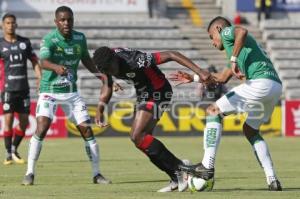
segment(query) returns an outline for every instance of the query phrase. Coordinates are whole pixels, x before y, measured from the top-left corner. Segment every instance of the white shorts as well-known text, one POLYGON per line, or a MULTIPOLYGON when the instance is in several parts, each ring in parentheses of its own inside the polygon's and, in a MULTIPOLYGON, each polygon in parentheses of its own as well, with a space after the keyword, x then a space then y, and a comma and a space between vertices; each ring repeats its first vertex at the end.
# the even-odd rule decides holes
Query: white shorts
POLYGON ((57 106, 58 105, 60 105, 64 111, 65 114, 67 118, 77 125, 78 125, 89 120, 90 120, 86 106, 82 99, 77 92, 73 92, 75 93, 40 93, 38 101, 36 111, 36 117, 43 116, 50 118, 52 120, 56 112, 57 106))
POLYGON ((261 124, 268 121, 272 113, 275 106, 279 100, 282 93, 282 85, 275 81, 267 79, 256 79, 254 80, 248 80, 244 83, 236 87, 231 90, 218 100, 216 102, 217 106, 224 115, 228 115, 234 113, 248 113, 246 123, 250 126, 255 129, 259 129, 261 124))

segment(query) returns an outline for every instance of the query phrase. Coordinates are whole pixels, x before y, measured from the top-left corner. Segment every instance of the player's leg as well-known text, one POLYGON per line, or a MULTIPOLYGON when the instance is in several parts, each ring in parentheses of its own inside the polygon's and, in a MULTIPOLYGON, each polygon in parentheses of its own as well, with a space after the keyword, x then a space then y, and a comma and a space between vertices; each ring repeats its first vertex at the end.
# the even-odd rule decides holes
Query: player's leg
POLYGON ((5 165, 9 165, 13 163, 12 159, 12 155, 11 151, 12 145, 13 129, 14 113, 15 105, 14 107, 15 101, 13 93, 9 92, 4 92, 2 93, 1 94, 1 100, 3 104, 4 120, 4 141, 6 152, 6 157, 3 163, 5 165))
POLYGON ((13 144, 12 145, 12 157, 15 162, 19 164, 24 164, 25 162, 20 156, 17 150, 23 138, 24 138, 26 129, 29 123, 28 116, 29 118, 30 108, 30 104, 29 91, 25 91, 23 92, 19 92, 17 98, 17 102, 15 105, 15 112, 17 112, 19 116, 19 125, 15 128, 13 144))
POLYGON ((93 133, 91 126, 90 118, 87 111, 87 108, 84 102, 78 93, 74 93, 70 98, 66 104, 62 104, 62 108, 64 109, 65 114, 70 116, 71 121, 76 124, 76 126, 85 142, 85 149, 88 157, 91 162, 93 177, 93 183, 98 184, 107 184, 111 183, 111 181, 105 178, 100 172, 99 166, 100 158, 99 147, 93 133))
POLYGON ((96 184, 110 184, 111 182, 110 180, 105 178, 101 173, 99 168, 100 156, 99 147, 95 138, 91 127, 90 126, 90 120, 80 123, 82 124, 77 125, 77 129, 80 131, 81 135, 85 142, 85 146, 86 152, 91 163, 93 175, 93 183, 96 184))
POLYGON ((204 130, 203 145, 204 150, 204 154, 203 158, 201 162, 195 165, 185 165, 181 166, 181 169, 198 177, 200 177, 206 180, 210 180, 212 181, 211 186, 206 190, 210 190, 213 188, 215 160, 216 160, 217 150, 220 142, 222 129, 222 125, 221 123, 222 119, 220 115, 221 115, 221 111, 216 103, 209 105, 206 111, 207 112, 206 121, 206 126, 204 130))
POLYGON ((280 98, 282 88, 280 84, 271 80, 263 80, 257 83, 261 89, 265 92, 253 92, 257 99, 259 99, 255 104, 251 104, 252 109, 247 110, 248 114, 247 120, 244 124, 243 129, 245 136, 252 146, 255 155, 260 164, 264 170, 266 178, 266 180, 270 190, 274 191, 278 191, 282 190, 280 183, 277 178, 273 164, 267 144, 260 134, 259 129, 262 123, 268 121, 272 113, 275 106, 280 98))
POLYGON ((34 183, 34 179, 36 163, 39 157, 42 147, 42 145, 43 141, 52 122, 53 117, 56 111, 56 102, 55 98, 54 98, 49 95, 42 93, 39 97, 37 105, 36 112, 37 128, 35 133, 31 138, 29 144, 28 155, 27 170, 24 178, 22 184, 25 185, 33 185, 34 183))
POLYGON ((4 114, 4 120, 5 124, 4 129, 4 140, 6 152, 6 157, 3 163, 5 165, 9 165, 13 163, 12 158, 12 145, 13 129, 12 129, 14 118, 14 114, 12 113, 7 113, 9 112, 5 113, 4 114))
POLYGON ((23 138, 24 138, 26 129, 29 123, 28 117, 30 116, 26 113, 19 113, 19 125, 15 128, 14 133, 14 138, 12 146, 12 157, 15 162, 19 164, 23 164, 25 163, 24 159, 22 159, 18 152, 18 148, 23 138))

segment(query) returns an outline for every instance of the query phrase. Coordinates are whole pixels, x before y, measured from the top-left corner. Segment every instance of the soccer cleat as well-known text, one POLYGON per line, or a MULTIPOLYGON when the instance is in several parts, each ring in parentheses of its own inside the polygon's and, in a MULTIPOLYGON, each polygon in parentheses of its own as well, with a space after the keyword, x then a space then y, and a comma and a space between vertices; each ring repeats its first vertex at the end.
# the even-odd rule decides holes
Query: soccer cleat
POLYGON ((275 180, 271 182, 269 186, 269 190, 272 191, 282 191, 282 188, 280 182, 277 180, 275 180))
POLYGON ((25 160, 21 158, 19 154, 16 152, 14 153, 12 153, 12 158, 15 163, 20 164, 24 164, 25 162, 25 160))
POLYGON ((184 165, 184 164, 179 166, 179 168, 180 170, 185 172, 189 174, 197 177, 202 178, 205 180, 208 180, 214 178, 214 168, 210 169, 205 168, 202 163, 199 163, 195 165, 184 165))
MULTIPOLYGON (((188 187, 188 176, 187 172, 180 170, 178 171, 176 171, 176 173, 178 181, 178 191, 181 192, 185 191, 188 187)), ((182 160, 182 165, 191 165, 191 162, 190 161, 185 159, 186 160, 182 160)))
POLYGON ((174 191, 178 189, 178 183, 174 181, 171 180, 169 184, 165 187, 162 188, 157 191, 158 192, 164 193, 165 192, 170 192, 174 191))
POLYGON ((13 161, 11 156, 9 156, 4 160, 3 164, 5 165, 9 165, 13 164, 13 161))
POLYGON ((30 173, 30 174, 24 176, 24 178, 22 182, 22 185, 26 185, 25 186, 29 185, 33 185, 34 183, 34 174, 30 173))
POLYGON ((96 184, 111 184, 112 182, 111 181, 107 179, 99 173, 98 175, 97 173, 97 175, 93 177, 93 183, 96 184))

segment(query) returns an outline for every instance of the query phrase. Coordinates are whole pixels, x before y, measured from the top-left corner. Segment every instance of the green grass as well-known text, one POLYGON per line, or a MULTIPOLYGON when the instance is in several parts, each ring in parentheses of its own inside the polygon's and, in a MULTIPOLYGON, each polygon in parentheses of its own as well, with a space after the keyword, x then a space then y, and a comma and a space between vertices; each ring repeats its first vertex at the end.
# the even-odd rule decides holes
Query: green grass
MULTIPOLYGON (((216 167, 216 180, 214 191, 210 192, 192 193, 188 192, 180 193, 156 193, 156 191, 168 183, 168 177, 153 166, 143 154, 137 150, 128 138, 98 138, 101 152, 101 169, 104 175, 108 177, 114 182, 110 185, 96 185, 92 184, 91 170, 85 154, 82 140, 77 138, 60 140, 48 139, 44 144, 37 168, 35 186, 20 186, 21 182, 26 169, 24 165, 0 166, 0 198, 15 199, 31 199, 35 198, 42 199, 50 198, 81 199, 95 198, 100 199, 117 199, 134 198, 138 199, 173 198, 184 198, 227 199, 246 199, 250 198, 261 199, 273 199, 300 198, 300 160, 299 156, 300 146, 300 138, 266 138, 269 145, 278 175, 284 188, 284 192, 271 192, 267 191, 264 175, 253 154, 250 146, 243 137, 227 137, 223 136, 219 150, 216 167)), ((178 157, 191 159, 194 163, 202 159, 202 137, 178 137, 176 138, 160 138, 178 157)), ((22 145, 20 150, 24 158, 27 151, 28 139, 22 145)), ((0 140, 1 154, 1 162, 4 158, 3 140, 0 140)))

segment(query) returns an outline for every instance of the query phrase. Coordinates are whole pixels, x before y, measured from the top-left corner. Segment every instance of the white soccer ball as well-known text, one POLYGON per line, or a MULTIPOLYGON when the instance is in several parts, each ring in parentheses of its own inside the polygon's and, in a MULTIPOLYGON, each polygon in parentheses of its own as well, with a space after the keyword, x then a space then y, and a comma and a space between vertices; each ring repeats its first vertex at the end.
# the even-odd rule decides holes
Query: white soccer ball
POLYGON ((207 181, 201 178, 190 175, 188 177, 188 186, 190 191, 194 192, 199 191, 197 192, 205 191, 208 187, 208 185, 207 181))

